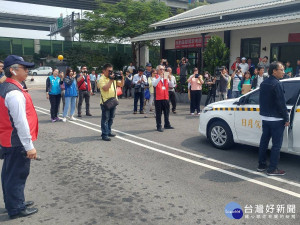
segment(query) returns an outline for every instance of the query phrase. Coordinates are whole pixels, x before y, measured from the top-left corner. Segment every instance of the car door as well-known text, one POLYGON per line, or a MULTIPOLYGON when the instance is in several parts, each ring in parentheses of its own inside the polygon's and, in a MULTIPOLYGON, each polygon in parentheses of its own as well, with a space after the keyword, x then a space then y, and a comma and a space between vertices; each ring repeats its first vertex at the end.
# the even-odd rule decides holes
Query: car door
POLYGON ((238 142, 255 146, 259 146, 260 139, 262 131, 262 122, 259 113, 259 89, 258 89, 240 98, 239 102, 234 109, 234 120, 236 133, 238 140, 238 142))
POLYGON ((283 145, 283 146, 282 150, 288 152, 295 154, 300 154, 300 140, 299 138, 300 132, 300 81, 295 80, 293 82, 289 81, 290 82, 283 82, 283 87, 287 106, 290 116, 290 126, 286 128, 284 136, 283 145))

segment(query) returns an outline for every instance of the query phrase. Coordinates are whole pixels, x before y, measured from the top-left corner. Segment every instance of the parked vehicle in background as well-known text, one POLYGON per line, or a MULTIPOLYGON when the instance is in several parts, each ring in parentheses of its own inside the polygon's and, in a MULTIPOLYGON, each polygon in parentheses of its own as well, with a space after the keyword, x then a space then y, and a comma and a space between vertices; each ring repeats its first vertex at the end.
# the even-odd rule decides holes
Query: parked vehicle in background
POLYGON ((47 66, 41 66, 43 67, 39 67, 35 69, 29 71, 29 75, 37 76, 37 75, 41 76, 42 75, 51 75, 52 73, 52 68, 47 66))

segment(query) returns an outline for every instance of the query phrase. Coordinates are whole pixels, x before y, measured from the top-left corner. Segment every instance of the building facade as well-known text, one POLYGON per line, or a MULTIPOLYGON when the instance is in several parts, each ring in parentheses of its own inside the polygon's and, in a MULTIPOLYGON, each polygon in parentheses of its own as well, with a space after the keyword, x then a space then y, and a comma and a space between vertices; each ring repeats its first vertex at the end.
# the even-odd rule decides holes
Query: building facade
POLYGON ((160 40, 161 54, 161 58, 167 58, 170 64, 175 67, 178 60, 186 56, 190 61, 192 65, 202 69, 202 56, 205 49, 205 44, 211 36, 219 36, 230 49, 230 66, 238 56, 242 57, 251 58, 256 65, 261 57, 268 56, 269 61, 279 60, 283 62, 290 61, 292 66, 295 68, 297 59, 300 59, 300 0, 231 0, 210 5, 202 6, 151 25, 156 30, 132 39, 135 42, 149 40, 160 40))

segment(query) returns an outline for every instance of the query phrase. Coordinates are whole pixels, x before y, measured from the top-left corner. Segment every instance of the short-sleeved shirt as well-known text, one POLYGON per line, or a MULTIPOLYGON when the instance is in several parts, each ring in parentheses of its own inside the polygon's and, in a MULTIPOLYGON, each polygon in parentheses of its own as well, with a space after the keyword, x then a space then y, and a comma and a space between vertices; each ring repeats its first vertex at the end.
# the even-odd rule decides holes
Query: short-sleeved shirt
POLYGON ((111 86, 108 91, 104 91, 103 88, 110 80, 110 79, 103 75, 102 75, 99 80, 99 85, 101 94, 100 103, 101 105, 102 103, 102 98, 104 102, 108 100, 109 98, 116 97, 117 99, 116 90, 116 81, 113 81, 111 85, 111 86))

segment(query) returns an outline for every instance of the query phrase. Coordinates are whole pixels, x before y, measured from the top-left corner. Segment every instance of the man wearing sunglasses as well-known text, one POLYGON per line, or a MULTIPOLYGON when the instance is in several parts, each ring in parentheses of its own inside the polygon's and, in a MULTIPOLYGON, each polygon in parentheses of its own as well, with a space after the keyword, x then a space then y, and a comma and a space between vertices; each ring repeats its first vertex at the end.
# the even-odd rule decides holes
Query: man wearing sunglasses
POLYGON ((11 55, 4 60, 4 68, 6 77, 6 81, 0 85, 0 144, 2 148, 2 158, 4 159, 1 177, 2 181, 3 197, 8 214, 11 219, 28 216, 37 212, 37 208, 28 208, 33 202, 25 202, 24 191, 25 185, 30 169, 30 161, 37 158, 37 153, 33 143, 37 138, 38 132, 38 120, 36 112, 32 102, 31 96, 24 90, 21 84, 27 77, 28 73, 28 68, 34 67, 34 63, 25 62, 22 57, 11 55))

